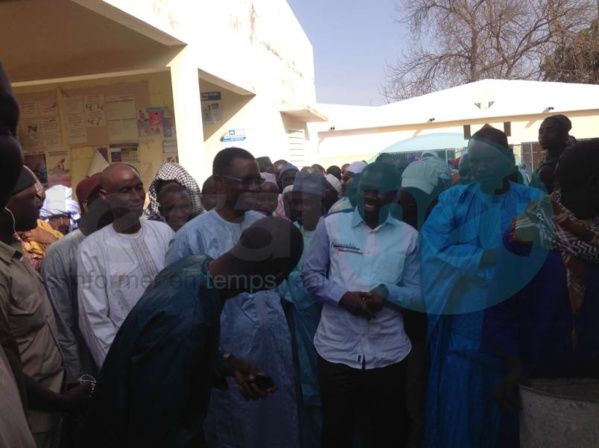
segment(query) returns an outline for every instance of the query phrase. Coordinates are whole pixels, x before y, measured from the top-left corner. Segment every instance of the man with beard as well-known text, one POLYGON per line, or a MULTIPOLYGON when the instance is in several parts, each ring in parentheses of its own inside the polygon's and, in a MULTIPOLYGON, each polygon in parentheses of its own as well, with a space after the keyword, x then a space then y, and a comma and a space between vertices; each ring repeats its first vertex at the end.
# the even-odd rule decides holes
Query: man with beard
POLYGON ((87 237, 80 245, 78 256, 78 293, 80 330, 98 367, 101 367, 118 329, 147 287, 164 267, 168 244, 174 233, 167 224, 148 220, 140 220, 143 210, 145 192, 139 172, 131 165, 120 163, 107 167, 102 173, 100 195, 112 209, 113 223, 87 237))

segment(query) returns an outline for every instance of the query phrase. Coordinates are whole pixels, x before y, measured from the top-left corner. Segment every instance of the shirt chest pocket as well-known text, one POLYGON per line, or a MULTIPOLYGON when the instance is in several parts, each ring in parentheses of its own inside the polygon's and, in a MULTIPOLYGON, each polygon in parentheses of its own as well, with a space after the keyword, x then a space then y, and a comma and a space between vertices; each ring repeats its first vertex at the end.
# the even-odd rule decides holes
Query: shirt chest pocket
POLYGON ((372 244, 372 252, 368 254, 368 265, 370 265, 370 269, 377 282, 392 283, 397 283, 402 280, 404 267, 407 254, 405 248, 400 243, 386 244, 379 243, 379 244, 372 244))
POLYGON ((35 288, 28 285, 18 285, 20 290, 18 294, 13 294, 13 299, 10 304, 8 319, 10 328, 13 335, 20 343, 24 340, 32 338, 36 331, 45 324, 44 308, 42 305, 42 298, 39 291, 35 288))

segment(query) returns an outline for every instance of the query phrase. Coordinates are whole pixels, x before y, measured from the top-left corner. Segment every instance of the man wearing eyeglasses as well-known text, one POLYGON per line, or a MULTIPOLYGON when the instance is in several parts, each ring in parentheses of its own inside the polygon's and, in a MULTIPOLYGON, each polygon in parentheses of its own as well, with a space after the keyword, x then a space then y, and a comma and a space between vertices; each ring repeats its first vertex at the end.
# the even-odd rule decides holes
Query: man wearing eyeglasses
MULTIPOLYGON (((227 353, 253 361, 272 376, 279 390, 267 399, 257 402, 245 401, 232 382, 228 390, 212 390, 209 410, 205 425, 206 435, 212 447, 258 447, 281 446, 299 448, 299 434, 290 335, 278 292, 272 289, 254 294, 243 293, 229 300, 225 305, 221 315, 220 352, 227 353)), ((201 254, 216 258, 228 251, 238 242, 242 232, 263 216, 250 210, 255 209, 255 195, 260 192, 263 181, 255 158, 247 151, 240 148, 230 147, 219 152, 213 162, 213 179, 218 200, 215 208, 189 221, 175 234, 167 254, 167 266, 189 255, 201 254)))
POLYGON ((263 182, 255 158, 246 150, 239 148, 232 147, 224 149, 217 154, 213 162, 213 181, 215 186, 217 201, 215 209, 196 217, 182 227, 172 240, 167 256, 167 264, 171 264, 189 255, 202 254, 218 257, 231 248, 238 241, 242 231, 262 217, 260 214, 248 211, 253 209, 254 195, 260 191, 263 182))

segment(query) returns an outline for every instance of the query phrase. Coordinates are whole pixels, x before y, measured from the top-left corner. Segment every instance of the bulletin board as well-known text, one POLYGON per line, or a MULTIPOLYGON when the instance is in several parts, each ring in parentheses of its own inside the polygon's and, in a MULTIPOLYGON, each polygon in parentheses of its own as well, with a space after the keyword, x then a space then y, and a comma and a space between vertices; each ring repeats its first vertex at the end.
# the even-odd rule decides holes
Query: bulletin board
POLYGON ((96 86, 65 90, 60 92, 59 99, 65 133, 65 140, 69 146, 96 146, 114 143, 129 143, 139 141, 140 136, 138 120, 146 114, 146 109, 151 106, 148 82, 138 82, 96 86))
POLYGON ((20 108, 20 115, 18 133, 24 152, 31 153, 41 152, 47 149, 63 148, 62 134, 59 110, 56 91, 49 91, 17 96, 20 108))
POLYGON ((16 95, 20 108, 20 117, 17 132, 24 154, 24 161, 34 172, 43 184, 51 186, 61 184, 71 186, 70 152, 64 141, 58 97, 58 92, 55 90, 28 94, 16 95))
POLYGON ((58 87, 53 90, 31 93, 20 93, 16 95, 21 111, 18 134, 25 156, 25 162, 38 176, 45 185, 50 187, 59 184, 70 186, 78 181, 83 173, 96 172, 111 163, 118 161, 130 163, 138 167, 145 181, 151 181, 153 174, 154 150, 148 152, 149 147, 156 148, 169 141, 176 151, 175 117, 164 107, 151 107, 149 82, 140 82, 90 86, 70 89, 58 87), (106 148, 99 159, 96 153, 101 148, 106 148), (75 178, 70 177, 75 171, 75 178))

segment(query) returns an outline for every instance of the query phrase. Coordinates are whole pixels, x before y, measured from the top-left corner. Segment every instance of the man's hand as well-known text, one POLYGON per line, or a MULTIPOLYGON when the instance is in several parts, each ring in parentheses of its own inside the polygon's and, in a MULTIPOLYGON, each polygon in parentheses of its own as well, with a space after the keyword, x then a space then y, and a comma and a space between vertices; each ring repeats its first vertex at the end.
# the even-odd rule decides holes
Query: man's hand
POLYGON ((510 410, 514 411, 520 409, 519 392, 519 386, 523 385, 527 386, 530 385, 530 380, 526 374, 519 360, 512 358, 508 363, 508 371, 507 373, 493 393, 493 397, 502 410, 510 410))
POLYGON ((47 231, 38 227, 34 229, 29 231, 19 233, 20 238, 24 241, 27 242, 35 241, 41 244, 51 244, 58 240, 58 238, 47 231))
POLYGON ((372 290, 363 295, 368 309, 373 313, 377 313, 381 311, 387 300, 378 293, 372 290))
POLYGON ((355 291, 349 291, 344 294, 339 303, 339 305, 347 310, 354 315, 363 317, 367 319, 370 319, 375 317, 374 313, 369 307, 367 303, 367 293, 355 291))
POLYGON ((93 391, 93 384, 88 382, 84 382, 69 389, 65 396, 65 410, 69 412, 76 413, 82 413, 85 409, 90 401, 91 395, 93 391))
POLYGON ((84 412, 89 402, 93 387, 91 383, 87 382, 77 385, 69 389, 67 394, 58 394, 39 384, 28 375, 24 375, 25 379, 26 389, 30 408, 32 409, 50 412, 62 412, 75 414, 84 412))
POLYGON ((246 400, 256 400, 266 398, 268 395, 277 391, 278 387, 275 385, 266 389, 261 389, 256 383, 256 379, 259 377, 266 377, 265 373, 256 366, 253 362, 231 356, 230 356, 228 360, 230 376, 233 377, 239 386, 240 391, 246 400))

